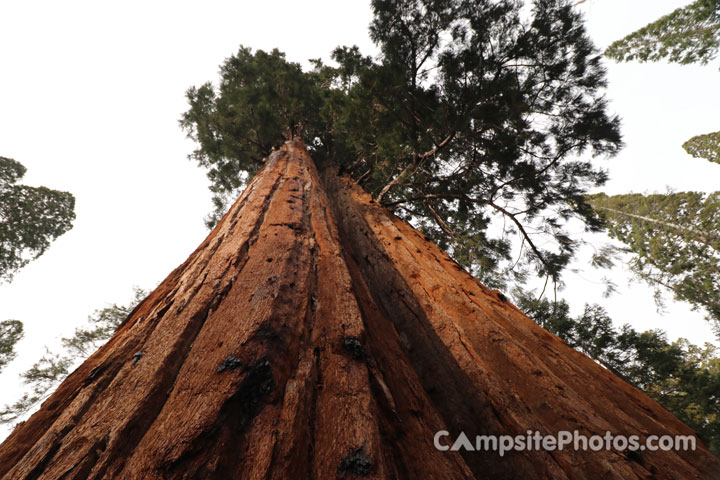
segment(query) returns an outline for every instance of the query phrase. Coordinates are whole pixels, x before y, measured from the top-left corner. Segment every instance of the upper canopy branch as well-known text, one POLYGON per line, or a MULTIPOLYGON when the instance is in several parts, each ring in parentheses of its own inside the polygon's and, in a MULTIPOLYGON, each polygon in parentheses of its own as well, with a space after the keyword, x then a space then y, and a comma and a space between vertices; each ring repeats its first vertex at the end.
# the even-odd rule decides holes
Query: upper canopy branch
POLYGON ((424 160, 434 155, 448 144, 455 136, 457 132, 454 131, 449 134, 440 142, 435 144, 435 146, 431 149, 422 154, 415 155, 413 161, 408 164, 401 172, 401 173, 389 181, 381 190, 377 197, 377 201, 381 202, 384 196, 393 186, 397 185, 399 181, 407 176, 411 176, 424 160))

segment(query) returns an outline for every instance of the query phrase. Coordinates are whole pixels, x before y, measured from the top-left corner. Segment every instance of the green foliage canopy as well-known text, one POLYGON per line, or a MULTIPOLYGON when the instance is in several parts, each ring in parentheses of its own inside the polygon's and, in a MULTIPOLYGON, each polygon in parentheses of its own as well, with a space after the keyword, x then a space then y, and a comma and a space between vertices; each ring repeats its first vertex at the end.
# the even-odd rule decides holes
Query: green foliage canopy
POLYGON ((253 54, 249 48, 241 47, 237 54, 227 59, 221 67, 221 82, 217 88, 209 82, 198 88, 192 87, 186 93, 191 108, 182 116, 181 124, 200 147, 190 156, 202 167, 207 169, 207 174, 212 184, 216 212, 208 218, 208 225, 216 224, 228 203, 227 193, 232 194, 242 187, 247 176, 255 174, 261 165, 261 161, 276 146, 283 133, 291 126, 299 127, 312 123, 309 119, 315 117, 318 104, 316 97, 317 91, 310 77, 305 75, 298 64, 287 62, 284 55, 276 49, 270 52, 259 51, 253 54))
POLYGON ((376 59, 363 55, 357 47, 339 47, 332 52, 334 67, 314 59, 312 71, 305 72, 276 50, 269 53, 242 48, 221 66, 219 86, 208 84, 188 90, 189 108, 180 123, 199 146, 192 156, 209 173, 217 209, 210 222, 217 219, 227 199, 236 197, 244 175, 255 172, 263 155, 283 141, 282 131, 301 134, 318 166, 337 164, 400 216, 413 221, 429 236, 490 285, 502 285, 504 274, 497 274, 501 262, 510 262, 512 234, 519 234, 528 253, 522 258, 540 274, 557 277, 577 246, 562 230, 569 218, 580 218, 591 229, 600 228, 583 196, 589 187, 603 184, 607 175, 582 154, 615 155, 621 143, 618 119, 609 115, 603 94, 605 75, 599 56, 586 34, 581 17, 566 0, 535 0, 529 19, 520 15, 521 2, 510 0, 374 0, 371 36, 382 52, 376 59), (489 234, 489 226, 495 218, 509 226, 499 235, 489 234))
POLYGON ((16 271, 44 253, 52 241, 70 229, 75 218, 74 207, 75 199, 70 193, 53 190, 43 187, 32 187, 16 184, 26 173, 26 168, 17 161, 0 156, 0 281, 10 281, 16 271))

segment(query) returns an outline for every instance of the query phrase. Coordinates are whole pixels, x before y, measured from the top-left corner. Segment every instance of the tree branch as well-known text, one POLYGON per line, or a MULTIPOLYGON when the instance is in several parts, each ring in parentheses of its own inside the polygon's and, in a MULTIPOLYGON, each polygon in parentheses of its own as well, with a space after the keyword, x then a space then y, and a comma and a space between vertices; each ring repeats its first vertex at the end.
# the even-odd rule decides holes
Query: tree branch
POLYGON ((549 273, 550 267, 547 262, 534 243, 531 239, 529 235, 522 224, 517 220, 516 215, 501 207, 493 202, 489 200, 485 202, 493 208, 502 213, 511 219, 515 224, 529 245, 536 256, 546 269, 549 273))
POLYGON ((426 205, 433 215, 436 221, 440 226, 443 231, 457 241, 458 239, 456 235, 452 229, 442 218, 432 206, 430 202, 427 200, 426 205))
MULTIPOLYGON (((540 170, 533 174, 536 176, 544 174, 548 170, 553 166, 558 163, 563 156, 571 150, 579 146, 578 144, 573 144, 568 146, 560 152, 546 165, 540 170)), ((494 188, 490 194, 488 198, 493 199, 498 191, 505 187, 528 177, 530 174, 525 174, 514 178, 507 181, 494 188)))
POLYGON ((409 173, 411 175, 420 165, 422 161, 429 157, 434 155, 451 141, 455 136, 457 132, 453 131, 444 138, 440 143, 436 143, 432 149, 420 155, 416 155, 412 162, 405 167, 400 174, 395 177, 382 188, 376 199, 378 203, 380 203, 384 195, 403 178, 409 173))
POLYGON ((401 200, 389 203, 383 204, 384 206, 389 207, 399 205, 405 203, 409 203, 421 200, 426 200, 435 198, 442 199, 465 199, 475 203, 481 203, 485 201, 482 201, 473 199, 464 194, 426 194, 424 195, 416 196, 401 200))

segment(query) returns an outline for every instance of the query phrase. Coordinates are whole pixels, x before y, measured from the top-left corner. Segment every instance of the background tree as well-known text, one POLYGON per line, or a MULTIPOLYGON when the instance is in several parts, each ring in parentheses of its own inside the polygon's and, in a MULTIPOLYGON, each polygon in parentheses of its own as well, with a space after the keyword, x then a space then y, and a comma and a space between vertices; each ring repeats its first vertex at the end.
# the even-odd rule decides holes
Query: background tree
MULTIPOLYGON (((641 62, 662 60, 682 64, 698 63, 704 65, 715 59, 720 48, 720 0, 698 0, 685 7, 680 8, 620 40, 613 43, 606 49, 605 55, 617 61, 629 61, 636 60, 641 62)), ((714 132, 693 137, 683 144, 683 148, 694 157, 703 158, 716 163, 720 162, 720 132, 714 132)))
POLYGON ((641 62, 662 60, 682 64, 698 63, 706 64, 715 58, 720 47, 720 0, 698 0, 673 12, 611 44, 604 53, 617 61, 629 61, 636 60, 641 62))
POLYGON ((696 158, 702 158, 715 163, 720 163, 720 131, 708 134, 698 135, 692 138, 683 144, 683 148, 691 155, 696 158))
MULTIPOLYGON (((112 336, 116 329, 128 316, 139 302, 145 297, 147 292, 135 287, 132 300, 126 305, 113 304, 104 308, 96 310, 88 318, 88 325, 77 328, 71 337, 61 338, 62 351, 58 353, 52 353, 46 346, 46 354, 33 364, 31 368, 21 374, 21 378, 30 390, 13 403, 0 408, 0 424, 14 423, 21 418, 47 398, 72 370, 95 351, 112 336)), ((13 326, 17 335, 22 333, 22 323, 13 326)), ((4 354, 3 343, 0 343, 0 368, 4 354)), ((0 323, 0 329, 4 329, 4 324, 0 323)))
POLYGON ((180 122, 199 146, 192 157, 208 171, 219 212, 223 210, 223 198, 236 196, 243 173, 252 173, 267 150, 282 143, 282 130, 294 131, 302 136, 319 166, 336 163, 400 216, 408 219, 491 286, 503 286, 509 277, 521 282, 529 270, 557 279, 578 245, 565 234, 564 226, 570 218, 579 218, 590 229, 600 228, 584 198, 588 188, 604 183, 607 174, 593 166, 587 155, 614 155, 620 146, 619 121, 608 114, 603 92, 606 77, 599 56, 585 32, 581 17, 565 0, 536 0, 529 18, 520 18, 520 3, 513 1, 373 0, 374 19, 369 32, 382 53, 375 59, 363 55, 356 47, 338 47, 333 53, 334 67, 315 59, 313 71, 303 72, 298 65, 287 62, 278 51, 252 53, 244 47, 223 64, 219 86, 208 84, 188 90, 189 109, 180 122), (514 253, 522 257, 515 269, 506 269, 514 253), (270 108, 281 100, 289 105, 285 110, 270 108), (512 250, 514 235, 521 239, 512 250), (497 223, 499 234, 489 227, 497 223))
POLYGON ((702 347, 691 344, 683 339, 669 342, 664 331, 660 330, 637 331, 628 325, 616 329, 604 309, 598 305, 586 305, 583 314, 574 318, 569 315, 569 305, 563 300, 555 302, 521 293, 517 297, 519 307, 539 324, 561 338, 570 346, 581 351, 614 373, 652 397, 698 433, 708 446, 716 455, 720 454, 720 399, 716 396, 720 388, 720 359, 717 348, 708 342, 702 347))
POLYGON ((720 338, 720 233, 720 192, 709 194, 693 192, 649 195, 632 194, 609 197, 603 194, 593 195, 589 200, 605 221, 611 236, 623 242, 635 256, 630 261, 629 266, 636 275, 657 288, 656 298, 661 299, 661 288, 666 288, 673 292, 676 299, 688 302, 695 308, 701 308, 714 324, 716 332, 720 338))
POLYGON ((23 326, 22 322, 15 320, 7 320, 3 321, 0 321, 0 371, 11 361, 17 356, 14 349, 15 345, 23 336, 23 326))
MULTIPOLYGON (((588 306, 579 318, 570 318, 566 302, 555 304, 521 294, 516 296, 521 306, 542 325, 657 400, 701 435, 715 454, 720 453, 720 405, 716 393, 720 387, 720 360, 714 345, 695 346, 682 339, 669 344, 663 331, 655 330, 640 333, 626 325, 619 330, 612 327, 612 323, 601 306, 588 306)), ((630 270, 656 288, 656 300, 662 305, 662 289, 670 289, 675 297, 705 311, 720 339, 720 297, 719 230, 720 192, 709 194, 686 192, 646 196, 637 194, 609 196, 602 194, 589 197, 589 201, 605 221, 611 236, 623 242, 634 255, 630 261, 630 270)), ((715 58, 720 47, 720 0, 699 0, 664 17, 610 45, 604 54, 618 61, 668 61, 683 64, 695 63, 706 64, 715 58)), ((720 148, 720 132, 691 137, 682 147, 692 156, 718 163, 720 148)))
MULTIPOLYGON (((70 193, 53 190, 43 187, 32 187, 16 184, 25 175, 26 167, 11 158, 0 157, 0 283, 11 281, 15 273, 32 260, 43 254, 51 242, 71 228, 75 217, 74 208, 74 198, 70 193)), ((22 322, 15 320, 0 321, 0 370, 15 357, 14 346, 22 338, 23 332, 22 322)))
POLYGON ((0 156, 0 281, 10 281, 16 271, 44 253, 52 241, 70 229, 75 218, 74 207, 75 199, 70 193, 53 190, 43 187, 32 187, 16 184, 26 173, 26 168, 17 161, 0 156))

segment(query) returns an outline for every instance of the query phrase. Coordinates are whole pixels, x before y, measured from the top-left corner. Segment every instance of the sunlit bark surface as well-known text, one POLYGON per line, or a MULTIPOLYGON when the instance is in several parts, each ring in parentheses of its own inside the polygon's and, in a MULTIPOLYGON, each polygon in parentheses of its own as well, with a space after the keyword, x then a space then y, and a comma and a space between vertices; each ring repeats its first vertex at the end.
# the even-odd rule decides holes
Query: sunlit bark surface
POLYGON ((435 432, 448 429, 447 445, 462 431, 474 442, 475 435, 521 435, 530 430, 548 434, 577 429, 583 434, 695 435, 661 406, 536 325, 497 292, 486 289, 414 229, 374 203, 358 186, 327 168, 321 180, 303 145, 297 140, 276 151, 229 212, 198 249, 137 307, 111 340, 77 369, 28 421, 18 426, 0 447, 0 479, 332 479, 336 478, 465 479, 720 479, 720 462, 699 443, 696 452, 541 451, 509 452, 438 451, 433 444, 435 432))

